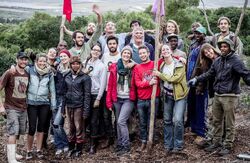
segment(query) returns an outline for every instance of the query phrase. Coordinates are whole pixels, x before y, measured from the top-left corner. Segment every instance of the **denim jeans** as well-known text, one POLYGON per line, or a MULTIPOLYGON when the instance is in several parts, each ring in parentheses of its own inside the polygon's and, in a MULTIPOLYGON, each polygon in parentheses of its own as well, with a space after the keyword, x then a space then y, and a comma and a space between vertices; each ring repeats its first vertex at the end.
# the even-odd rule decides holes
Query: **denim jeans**
POLYGON ((57 106, 56 110, 53 110, 53 124, 54 140, 54 144, 57 150, 58 149, 62 149, 66 147, 68 147, 68 143, 67 136, 63 127, 64 125, 64 118, 62 116, 61 112, 62 100, 62 96, 58 96, 57 99, 57 106))
POLYGON ((132 111, 133 111, 133 102, 128 99, 124 99, 118 98, 117 102, 114 103, 115 113, 116 118, 117 122, 117 145, 125 147, 129 147, 130 145, 129 138, 129 134, 127 122, 130 116, 132 111))
MULTIPOLYGON (((138 99, 137 105, 137 109, 139 114, 140 125, 139 123, 140 129, 140 138, 143 144, 147 142, 148 133, 149 129, 150 118, 151 108, 151 100, 142 100, 138 99)), ((155 116, 158 110, 159 99, 157 97, 155 100, 155 116)))
POLYGON ((183 148, 184 140, 183 142, 184 129, 183 118, 184 120, 184 115, 186 107, 186 98, 175 101, 173 96, 169 96, 167 95, 165 96, 164 111, 164 147, 167 149, 181 149, 183 148))

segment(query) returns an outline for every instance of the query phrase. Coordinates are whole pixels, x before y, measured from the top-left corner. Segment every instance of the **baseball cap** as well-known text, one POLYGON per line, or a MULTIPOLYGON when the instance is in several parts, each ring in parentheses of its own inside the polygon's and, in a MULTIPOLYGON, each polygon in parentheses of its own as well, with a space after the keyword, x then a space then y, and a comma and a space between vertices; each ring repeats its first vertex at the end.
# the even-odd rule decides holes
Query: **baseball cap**
POLYGON ((24 52, 18 52, 16 56, 17 59, 26 58, 28 59, 29 58, 27 54, 24 52))
POLYGON ((206 28, 202 26, 201 26, 197 28, 196 29, 195 31, 203 34, 206 35, 207 31, 206 33, 206 28))

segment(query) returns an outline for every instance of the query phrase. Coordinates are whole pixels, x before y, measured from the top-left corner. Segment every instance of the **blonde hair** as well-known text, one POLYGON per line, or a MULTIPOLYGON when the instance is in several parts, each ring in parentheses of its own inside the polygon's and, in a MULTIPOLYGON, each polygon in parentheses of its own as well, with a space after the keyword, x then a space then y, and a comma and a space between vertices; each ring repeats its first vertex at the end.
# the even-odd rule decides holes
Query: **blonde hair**
POLYGON ((36 56, 35 62, 36 60, 36 63, 39 59, 43 57, 47 59, 46 60, 47 62, 48 58, 46 54, 44 53, 38 53, 36 56))

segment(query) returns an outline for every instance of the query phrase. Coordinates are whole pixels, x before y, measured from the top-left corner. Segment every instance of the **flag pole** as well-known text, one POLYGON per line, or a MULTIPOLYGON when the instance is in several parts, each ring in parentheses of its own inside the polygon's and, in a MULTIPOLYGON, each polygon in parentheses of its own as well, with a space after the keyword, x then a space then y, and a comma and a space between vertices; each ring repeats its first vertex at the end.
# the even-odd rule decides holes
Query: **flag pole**
POLYGON ((62 17, 60 29, 60 35, 59 42, 62 42, 64 39, 64 31, 63 27, 65 23, 66 19, 66 15, 63 14, 62 17))
MULTIPOLYGON (((147 144, 147 151, 150 152, 151 152, 153 144, 154 127, 155 119, 155 103, 157 88, 157 84, 153 85, 153 88, 151 96, 151 106, 150 119, 149 134, 149 138, 147 144)), ((157 6, 156 16, 155 21, 156 19, 155 41, 155 56, 154 65, 154 69, 158 69, 159 51, 159 42, 160 24, 161 16, 160 14, 161 10, 162 0, 158 0, 157 6)))

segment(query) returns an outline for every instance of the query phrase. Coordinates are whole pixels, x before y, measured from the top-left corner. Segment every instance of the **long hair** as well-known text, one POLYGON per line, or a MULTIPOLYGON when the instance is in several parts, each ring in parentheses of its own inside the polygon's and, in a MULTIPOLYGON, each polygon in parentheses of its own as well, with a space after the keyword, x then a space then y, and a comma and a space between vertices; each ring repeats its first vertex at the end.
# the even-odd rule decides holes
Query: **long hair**
POLYGON ((175 28, 176 28, 174 34, 179 35, 180 31, 179 26, 175 20, 171 20, 171 19, 167 21, 163 21, 163 22, 160 28, 160 33, 159 38, 160 40, 158 41, 162 42, 163 40, 163 36, 167 34, 168 34, 166 30, 168 22, 169 23, 170 23, 174 24, 175 28))

